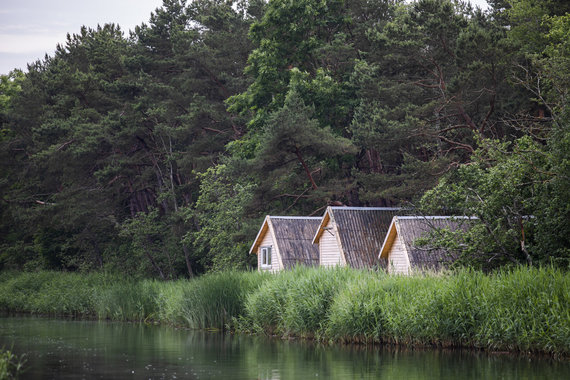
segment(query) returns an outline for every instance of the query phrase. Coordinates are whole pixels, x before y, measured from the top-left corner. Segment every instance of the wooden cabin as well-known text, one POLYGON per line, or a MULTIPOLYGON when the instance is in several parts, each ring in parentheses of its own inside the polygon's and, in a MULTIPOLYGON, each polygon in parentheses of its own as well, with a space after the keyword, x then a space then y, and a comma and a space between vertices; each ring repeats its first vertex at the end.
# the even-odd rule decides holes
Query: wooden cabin
POLYGON ((250 254, 255 253, 258 257, 258 270, 276 272, 286 269, 290 269, 296 265, 318 266, 319 262, 318 247, 312 244, 312 240, 315 232, 321 220, 321 217, 307 217, 273 216, 267 215, 250 250, 250 254))
POLYGON ((326 267, 337 266, 349 266, 355 268, 367 268, 372 267, 378 263, 378 253, 384 240, 392 219, 402 209, 398 208, 374 207, 329 207, 325 212, 313 238, 313 244, 317 245, 320 265, 326 267))
POLYGON ((414 243, 417 239, 427 237, 438 229, 447 229, 454 231, 461 229, 465 231, 469 228, 471 218, 467 217, 435 216, 395 216, 392 220, 378 257, 389 273, 408 275, 417 270, 439 270, 457 258, 445 249, 426 246, 419 246, 414 243))

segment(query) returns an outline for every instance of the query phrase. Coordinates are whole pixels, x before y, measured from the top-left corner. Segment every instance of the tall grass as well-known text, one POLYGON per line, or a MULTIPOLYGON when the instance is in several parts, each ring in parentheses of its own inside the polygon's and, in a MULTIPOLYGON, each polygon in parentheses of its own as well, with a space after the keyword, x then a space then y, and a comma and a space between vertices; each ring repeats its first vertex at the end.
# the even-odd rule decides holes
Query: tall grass
POLYGON ((136 281, 127 279, 102 286, 93 288, 93 303, 94 313, 98 318, 122 321, 144 321, 157 319, 158 315, 157 292, 157 287, 155 282, 149 280, 143 281, 136 281))
POLYGON ((519 268, 500 271, 490 275, 467 269, 447 274, 426 274, 408 277, 388 275, 376 272, 345 269, 321 269, 298 267, 293 270, 274 275, 248 272, 230 272, 209 274, 195 279, 167 282, 128 279, 100 273, 86 275, 52 272, 0 274, 0 310, 42 314, 136 321, 151 321, 193 328, 233 328, 241 331, 313 338, 325 341, 416 344, 423 345, 478 347, 493 350, 508 350, 552 353, 562 355, 570 355, 570 274, 554 268, 519 268))
POLYGON ((0 309, 10 311, 43 314, 72 315, 88 315, 93 313, 92 304, 93 285, 98 282, 102 275, 94 274, 83 276, 71 273, 51 272, 39 272, 37 273, 22 273, 10 276, 3 276, 0 285, 0 309))
POLYGON ((570 274, 551 268, 521 268, 486 274, 468 269, 446 274, 427 274, 408 277, 387 275, 365 271, 300 269, 271 278, 247 298, 244 315, 240 320, 239 328, 285 335, 313 336, 325 340, 351 342, 392 343, 449 346, 478 347, 493 350, 510 350, 555 353, 565 355, 570 354, 570 274))
POLYGON ((480 308, 482 315, 480 323, 474 332, 477 343, 482 346, 497 349, 552 352, 550 351, 570 352, 570 276, 558 270, 550 268, 541 268, 530 271, 520 268, 513 271, 501 271, 490 277, 489 281, 493 286, 481 295, 480 308))
POLYGON ((244 305, 247 294, 255 291, 268 276, 260 273, 243 272, 232 271, 206 275, 194 280, 190 286, 184 288, 184 298, 182 304, 182 314, 188 327, 201 329, 206 328, 214 328, 223 329, 230 324, 244 312, 244 305))
POLYGON ((242 314, 246 296, 255 290, 269 275, 249 272, 231 272, 210 274, 190 280, 181 280, 169 282, 161 282, 153 280, 138 280, 100 273, 82 275, 70 273, 52 272, 4 274, 0 277, 0 310, 46 315, 90 317, 123 321, 154 321, 192 328, 214 328, 223 329, 242 314))

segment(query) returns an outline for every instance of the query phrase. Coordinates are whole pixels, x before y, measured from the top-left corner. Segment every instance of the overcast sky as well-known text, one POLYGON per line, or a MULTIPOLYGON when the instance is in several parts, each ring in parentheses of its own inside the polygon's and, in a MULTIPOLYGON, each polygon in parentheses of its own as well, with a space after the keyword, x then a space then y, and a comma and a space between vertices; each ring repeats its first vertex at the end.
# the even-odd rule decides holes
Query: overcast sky
POLYGON ((143 22, 148 22, 151 12, 162 5, 162 0, 97 0, 93 1, 71 0, 0 0, 0 74, 6 74, 14 68, 20 68, 26 70, 27 63, 43 58, 46 53, 52 55, 57 44, 65 42, 67 33, 78 33, 82 25, 93 27, 113 22, 120 25, 124 33, 143 22))
MULTIPOLYGON (((137 25, 148 22, 151 12, 162 5, 162 0, 97 0, 93 1, 71 0, 0 0, 0 74, 6 74, 11 70, 15 68, 26 70, 26 64, 42 58, 47 54, 52 55, 57 44, 65 42, 67 33, 78 33, 82 25, 94 28, 98 25, 113 22, 120 25, 125 35, 137 25)), ((471 0, 472 3, 486 6, 486 0, 471 0)))

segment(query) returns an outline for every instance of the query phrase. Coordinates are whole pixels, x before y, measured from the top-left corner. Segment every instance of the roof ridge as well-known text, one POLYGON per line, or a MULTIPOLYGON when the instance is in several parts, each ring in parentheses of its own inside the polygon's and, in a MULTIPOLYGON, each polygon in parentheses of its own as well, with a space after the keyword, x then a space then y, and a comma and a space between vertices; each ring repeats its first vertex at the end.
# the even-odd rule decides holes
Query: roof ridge
POLYGON ((441 219, 470 219, 468 220, 474 219, 478 219, 477 217, 473 216, 435 216, 413 215, 409 215, 407 216, 397 216, 398 219, 402 219, 406 220, 407 219, 411 220, 414 219, 418 220, 425 219, 430 219, 434 220, 441 219))
POLYGON ((288 219, 322 219, 322 217, 317 217, 299 216, 277 216, 269 215, 268 214, 269 218, 288 219))
POLYGON ((333 210, 382 210, 389 211, 402 210, 405 208, 399 207, 371 207, 341 206, 328 206, 333 210))

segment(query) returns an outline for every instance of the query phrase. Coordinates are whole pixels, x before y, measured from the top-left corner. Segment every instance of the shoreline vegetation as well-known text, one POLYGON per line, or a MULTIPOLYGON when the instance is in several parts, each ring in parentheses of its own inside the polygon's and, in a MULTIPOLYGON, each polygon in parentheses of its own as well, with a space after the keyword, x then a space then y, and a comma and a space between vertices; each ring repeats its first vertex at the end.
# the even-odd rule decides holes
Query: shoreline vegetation
POLYGON ((19 357, 10 350, 0 346, 0 380, 9 379, 13 379, 17 378, 22 371, 24 367, 25 363, 25 359, 23 355, 19 357))
POLYGON ((78 274, 57 272, 0 273, 0 310, 6 312, 81 318, 91 318, 164 324, 194 329, 218 329, 239 332, 303 338, 327 342, 473 348, 486 350, 549 354, 558 357, 568 357, 570 352, 570 273, 551 267, 503 269, 491 274, 465 269, 443 274, 426 274, 407 277, 344 268, 321 269, 299 267, 291 271, 275 274, 252 272, 225 272, 208 274, 195 279, 164 282, 145 279, 138 280, 105 273, 78 274))

